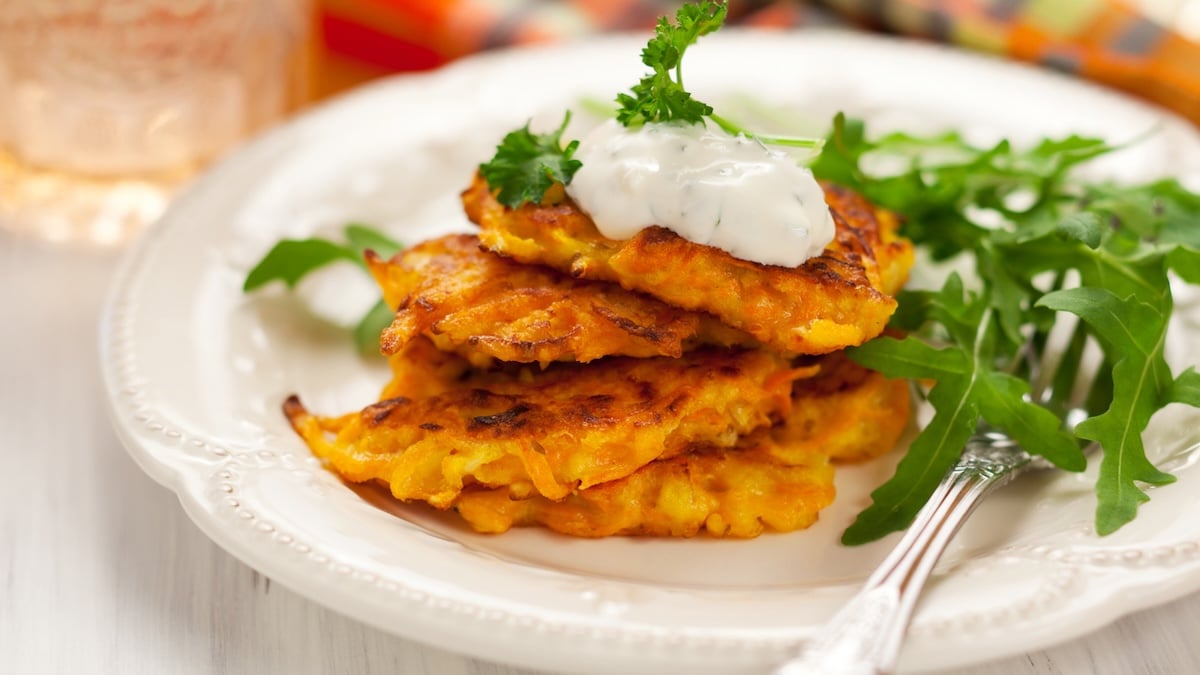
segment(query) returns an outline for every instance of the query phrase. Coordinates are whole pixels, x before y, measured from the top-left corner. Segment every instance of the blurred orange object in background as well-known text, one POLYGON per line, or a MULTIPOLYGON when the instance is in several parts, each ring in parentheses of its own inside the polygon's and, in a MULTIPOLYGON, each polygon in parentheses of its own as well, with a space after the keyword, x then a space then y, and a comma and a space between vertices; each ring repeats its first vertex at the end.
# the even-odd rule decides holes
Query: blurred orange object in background
MULTIPOLYGON (((650 30, 659 16, 672 13, 684 0, 570 0, 546 2, 539 0, 319 0, 316 32, 321 36, 313 92, 320 98, 380 76, 397 72, 417 72, 433 69, 461 56, 496 47, 553 41, 607 31, 650 30)), ((804 3, 793 0, 738 0, 730 5, 730 22, 761 27, 788 27, 803 23, 804 3)))
POLYGON ((414 38, 418 29, 409 19, 410 9, 430 5, 448 5, 438 0, 404 0, 397 2, 382 0, 320 0, 317 13, 316 49, 313 72, 312 94, 317 98, 323 98, 361 83, 390 73, 428 70, 445 63, 446 59, 414 38))
MULTIPOLYGON (((959 0, 950 3, 925 0, 734 0, 729 7, 729 24, 783 27, 833 23, 887 31, 993 53, 1078 75, 1153 101, 1200 124, 1200 0, 959 0)), ((318 23, 323 52, 314 91, 324 96, 387 73, 427 70, 467 54, 495 47, 574 38, 598 32, 651 28, 657 16, 671 13, 683 0, 319 0, 318 23)))

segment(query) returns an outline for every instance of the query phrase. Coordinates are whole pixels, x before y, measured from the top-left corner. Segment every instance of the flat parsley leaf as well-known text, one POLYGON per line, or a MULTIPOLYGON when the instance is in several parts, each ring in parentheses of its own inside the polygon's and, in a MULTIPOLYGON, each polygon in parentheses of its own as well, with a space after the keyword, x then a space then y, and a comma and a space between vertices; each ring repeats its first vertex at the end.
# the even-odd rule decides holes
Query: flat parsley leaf
POLYGON ((561 144, 561 137, 570 120, 569 110, 557 130, 548 134, 533 134, 528 123, 522 128, 506 135, 498 147, 493 158, 479 167, 480 172, 492 190, 498 190, 498 200, 510 208, 516 208, 525 203, 539 203, 555 183, 567 185, 582 163, 572 157, 578 146, 578 140, 571 141, 565 148, 561 144))
POLYGON ((1005 431, 1031 453, 1040 454, 1064 469, 1079 470, 1084 464, 1079 445, 1095 440, 1103 450, 1097 493, 1096 530, 1105 535, 1134 518, 1138 505, 1148 499, 1141 484, 1162 485, 1174 479, 1147 460, 1141 436, 1155 411, 1171 402, 1200 405, 1200 376, 1192 369, 1174 378, 1162 354, 1172 304, 1168 270, 1190 283, 1200 283, 1200 198, 1172 179, 1132 186, 1077 180, 1070 171, 1084 162, 1120 149, 1099 139, 1076 136, 1046 140, 1024 151, 1005 141, 979 149, 955 133, 924 137, 896 134, 870 140, 861 121, 838 115, 813 170, 818 177, 855 189, 877 205, 900 213, 906 235, 938 261, 965 254, 972 257, 979 291, 964 294, 962 279, 951 274, 940 291, 902 292, 892 326, 910 333, 904 340, 881 338, 849 351, 854 360, 889 375, 935 381, 928 397, 936 412, 890 480, 872 494, 874 501, 844 534, 845 543, 863 543, 907 526, 952 463, 980 419, 1005 431), (1080 317, 1054 373, 1044 406, 1032 404, 1028 380, 1033 368, 1025 342, 1040 350, 1062 311, 1080 317), (1085 406, 1090 417, 1068 432, 1062 422, 1087 342, 1095 340, 1104 354, 1085 406), (886 155, 907 164, 900 172, 877 178, 864 169, 866 156, 886 155), (1067 287, 1072 275, 1079 279, 1078 287, 1067 287))
MULTIPOLYGON (((243 285, 243 291, 249 293, 274 281, 283 281, 289 289, 312 272, 336 261, 349 261, 366 270, 363 253, 369 249, 386 258, 403 249, 402 244, 366 225, 351 223, 342 230, 347 243, 340 243, 317 237, 300 240, 285 239, 277 242, 248 274, 243 285)), ((380 332, 392 321, 393 313, 380 299, 354 328, 353 335, 360 352, 367 354, 378 352, 380 332)))
POLYGON ((362 261, 365 250, 371 250, 384 259, 390 258, 398 252, 403 249, 403 245, 374 228, 358 223, 352 223, 345 226, 344 235, 348 243, 354 248, 357 261, 362 261))
POLYGON ((355 327, 353 333, 354 340, 359 352, 363 354, 378 353, 380 349, 381 332, 392 323, 395 316, 394 312, 381 298, 364 316, 355 327))
POLYGON ((343 245, 319 238, 301 240, 285 239, 276 243, 264 257, 248 274, 243 285, 243 292, 249 292, 277 280, 283 281, 289 288, 294 287, 297 282, 311 272, 339 260, 360 263, 359 258, 353 250, 343 245))

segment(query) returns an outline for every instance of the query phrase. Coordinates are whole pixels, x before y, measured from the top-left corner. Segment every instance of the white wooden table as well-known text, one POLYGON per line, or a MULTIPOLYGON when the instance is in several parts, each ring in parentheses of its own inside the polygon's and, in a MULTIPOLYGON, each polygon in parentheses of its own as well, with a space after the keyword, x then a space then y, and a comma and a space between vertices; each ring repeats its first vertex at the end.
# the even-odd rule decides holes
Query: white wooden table
MULTIPOLYGON (((127 456, 108 424, 97 364, 97 325, 102 296, 117 256, 112 252, 63 248, 13 236, 0 228, 0 455, 6 460, 0 474, 0 675, 106 673, 168 675, 173 673, 322 674, 374 673, 429 675, 524 673, 518 669, 468 659, 397 638, 329 611, 273 583, 214 545, 188 520, 173 495, 143 474, 127 456)), ((1200 593, 1129 617, 1093 635, 1055 648, 968 670, 968 674, 1091 673, 1120 675, 1200 673, 1200 593)))

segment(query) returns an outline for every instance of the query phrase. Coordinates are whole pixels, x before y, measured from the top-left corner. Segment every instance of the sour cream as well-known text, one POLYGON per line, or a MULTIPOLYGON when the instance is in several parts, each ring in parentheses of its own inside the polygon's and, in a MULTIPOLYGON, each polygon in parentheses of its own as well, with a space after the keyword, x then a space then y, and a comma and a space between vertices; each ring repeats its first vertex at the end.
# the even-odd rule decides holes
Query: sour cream
POLYGON ((835 227, 822 190, 812 173, 783 152, 767 148, 759 142, 699 124, 649 124, 631 131, 611 119, 583 138, 575 156, 583 163, 565 190, 578 206, 588 213, 604 237, 621 240, 631 238, 644 228, 655 225, 670 229, 690 241, 721 248, 735 257, 760 263, 794 267, 821 253, 834 237, 835 227))

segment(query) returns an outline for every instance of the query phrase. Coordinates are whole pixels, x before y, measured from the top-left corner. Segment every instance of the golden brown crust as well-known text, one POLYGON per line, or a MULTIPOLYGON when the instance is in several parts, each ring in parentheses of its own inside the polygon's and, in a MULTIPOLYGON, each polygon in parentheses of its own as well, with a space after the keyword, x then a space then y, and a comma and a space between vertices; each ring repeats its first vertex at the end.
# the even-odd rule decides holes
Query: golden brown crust
POLYGON ((874 458, 892 449, 908 425, 911 401, 908 381, 901 379, 890 379, 853 362, 843 353, 839 352, 819 358, 820 370, 818 376, 795 382, 793 394, 793 410, 785 422, 774 430, 775 438, 782 444, 797 451, 823 453, 836 462, 856 462, 874 458))
POLYGON ((616 282, 628 290, 646 293, 679 308, 707 312, 776 349, 796 354, 820 354, 863 343, 881 332, 896 305, 891 295, 903 284, 912 260, 912 246, 896 234, 897 221, 891 215, 878 213, 855 192, 826 184, 826 198, 835 219, 836 237, 824 253, 793 269, 740 260, 717 248, 692 243, 663 228, 649 227, 628 241, 615 241, 602 236, 588 217, 567 198, 557 204, 526 205, 514 210, 501 205, 478 175, 462 197, 468 217, 480 226, 483 246, 523 263, 548 265, 582 279, 616 282))
POLYGON ((653 462, 628 477, 574 492, 558 502, 537 496, 515 500, 505 489, 471 489, 460 494, 454 509, 478 532, 501 533, 515 526, 540 525, 571 536, 598 537, 615 535, 690 536, 703 532, 713 536, 754 537, 766 530, 790 531, 809 527, 834 497, 833 470, 824 454, 784 455, 769 434, 758 434, 732 450, 708 450, 653 462))
POLYGON ((827 185, 826 194, 837 224, 837 240, 820 256, 795 269, 754 264, 652 227, 624 243, 601 237, 590 220, 561 195, 542 205, 506 210, 478 180, 463 196, 469 215, 482 226, 482 236, 456 235, 420 244, 387 261, 368 256, 368 265, 397 313, 382 342, 394 374, 379 401, 355 413, 327 419, 309 413, 295 396, 284 403, 284 413, 315 454, 349 482, 380 481, 398 498, 454 509, 479 532, 501 532, 514 526, 537 525, 575 536, 637 535, 754 537, 766 529, 784 531, 808 527, 834 496, 832 462, 870 458, 892 448, 908 422, 908 387, 858 366, 837 350, 880 333, 911 264, 911 246, 896 234, 897 221, 850 192, 827 185), (480 240, 503 256, 481 250, 480 240))
POLYGON ((313 417, 294 399, 285 406, 285 414, 314 452, 350 481, 378 479, 389 483, 396 498, 425 501, 445 509, 467 485, 504 486, 517 497, 535 493, 559 500, 577 489, 624 477, 657 458, 681 454, 694 446, 732 447, 740 437, 780 420, 789 411, 792 382, 816 369, 794 369, 786 359, 767 351, 698 350, 677 359, 614 358, 590 365, 556 364, 545 371, 521 368, 472 374, 437 385, 427 384, 430 373, 454 371, 443 363, 426 365, 419 356, 430 348, 421 339, 411 359, 393 358, 395 366, 404 370, 411 364, 419 376, 400 376, 420 388, 409 391, 394 382, 386 392, 388 398, 351 415, 331 419, 313 417))
MULTIPOLYGON (((754 384, 756 368, 726 353, 725 360, 703 351, 677 359, 612 359, 585 366, 558 364, 541 373, 524 366, 473 372, 462 358, 439 351, 421 338, 392 360, 396 375, 382 401, 356 413, 334 418, 313 417, 293 396, 284 405, 285 414, 313 451, 348 481, 382 481, 401 499, 426 501, 439 508, 454 507, 471 526, 483 532, 500 532, 514 526, 541 525, 569 535, 593 537, 617 534, 751 537, 765 530, 786 531, 808 527, 833 497, 831 459, 853 461, 876 456, 893 447, 907 423, 909 400, 906 384, 863 369, 840 354, 812 359, 812 366, 793 371, 768 366, 767 382, 754 384), (706 370, 715 371, 709 384, 696 384, 706 370), (764 427, 790 406, 783 423, 764 427), (596 395, 599 385, 617 393, 596 395), (771 401, 769 408, 755 408, 754 402, 771 401)), ((762 351, 743 353, 743 357, 767 358, 762 351)))
POLYGON ((534 495, 520 500, 504 490, 470 489, 455 501, 455 509, 475 530, 497 534, 515 526, 539 525, 572 536, 597 537, 616 535, 687 536, 704 533, 714 536, 753 537, 766 530, 789 531, 809 527, 835 496, 831 463, 863 461, 892 450, 908 423, 910 397, 906 381, 889 379, 854 363, 840 353, 815 359, 821 370, 817 376, 795 381, 792 411, 783 424, 753 433, 732 450, 702 450, 652 462, 628 477, 576 491, 558 502, 534 495))
POLYGON ((725 326, 709 315, 678 309, 646 295, 630 292, 612 284, 577 280, 546 267, 520 264, 481 249, 474 235, 450 235, 411 247, 387 261, 368 253, 367 263, 389 306, 396 308, 395 320, 383 333, 381 345, 384 354, 394 354, 421 334, 432 340, 440 350, 457 352, 479 367, 488 367, 493 360, 545 364, 561 360, 585 362, 612 355, 638 357, 677 356, 697 345, 752 346, 757 343, 747 334, 725 326))

